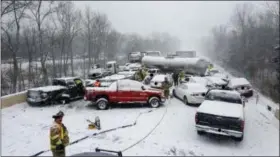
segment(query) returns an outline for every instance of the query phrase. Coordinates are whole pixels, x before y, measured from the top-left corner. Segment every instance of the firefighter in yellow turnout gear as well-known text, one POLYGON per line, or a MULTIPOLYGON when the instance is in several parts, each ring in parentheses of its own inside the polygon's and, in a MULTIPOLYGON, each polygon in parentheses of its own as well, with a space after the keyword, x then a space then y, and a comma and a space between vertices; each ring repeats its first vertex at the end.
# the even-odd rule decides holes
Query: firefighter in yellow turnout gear
POLYGON ((184 81, 185 75, 184 71, 181 71, 179 74, 179 83, 182 83, 180 82, 184 81))
POLYGON ((51 150, 53 154, 53 157, 65 157, 65 145, 66 147, 69 143, 69 138, 67 129, 62 122, 62 121, 64 114, 62 111, 60 111, 55 115, 53 116, 54 120, 54 122, 50 129, 50 140, 51 150))

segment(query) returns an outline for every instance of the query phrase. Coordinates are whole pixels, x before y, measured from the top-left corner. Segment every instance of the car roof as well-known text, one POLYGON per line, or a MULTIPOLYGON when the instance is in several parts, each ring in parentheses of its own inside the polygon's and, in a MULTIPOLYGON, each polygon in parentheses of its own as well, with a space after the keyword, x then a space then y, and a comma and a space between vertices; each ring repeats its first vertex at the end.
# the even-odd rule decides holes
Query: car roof
POLYGON ((235 87, 245 85, 251 85, 247 79, 243 78, 233 78, 231 79, 230 80, 228 86, 231 87, 235 87))

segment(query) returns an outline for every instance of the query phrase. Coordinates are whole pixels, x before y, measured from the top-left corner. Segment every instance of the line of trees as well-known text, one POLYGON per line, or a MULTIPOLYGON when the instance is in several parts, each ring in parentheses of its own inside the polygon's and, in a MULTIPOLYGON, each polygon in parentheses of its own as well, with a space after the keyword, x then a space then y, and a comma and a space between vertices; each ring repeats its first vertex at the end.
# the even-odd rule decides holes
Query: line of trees
POLYGON ((1 94, 4 95, 24 90, 28 88, 49 84, 51 78, 65 76, 75 76, 76 67, 74 59, 78 54, 83 61, 83 78, 89 72, 94 62, 99 62, 101 53, 106 60, 116 60, 118 56, 127 56, 128 53, 133 51, 156 50, 167 52, 174 51, 179 48, 180 42, 178 38, 172 36, 167 33, 153 33, 147 37, 143 37, 137 34, 124 34, 114 29, 106 14, 92 10, 90 7, 86 6, 84 10, 75 7, 73 2, 69 2, 41 1, 1 1, 1 17, 2 21, 1 32, 1 52, 2 64, 9 60, 9 68, 1 68, 2 72, 1 79, 1 94), (23 61, 28 63, 28 68, 21 67, 23 61))
POLYGON ((273 62, 273 58, 279 56, 279 51, 274 50, 275 46, 279 43, 279 1, 273 1, 271 2, 267 2, 260 6, 253 5, 252 3, 246 3, 238 5, 236 7, 228 25, 219 25, 214 28, 209 36, 204 38, 202 44, 206 48, 204 51, 206 56, 237 73, 241 77, 247 77, 261 92, 275 100, 277 102, 279 102, 279 71, 277 68, 279 63, 273 62))

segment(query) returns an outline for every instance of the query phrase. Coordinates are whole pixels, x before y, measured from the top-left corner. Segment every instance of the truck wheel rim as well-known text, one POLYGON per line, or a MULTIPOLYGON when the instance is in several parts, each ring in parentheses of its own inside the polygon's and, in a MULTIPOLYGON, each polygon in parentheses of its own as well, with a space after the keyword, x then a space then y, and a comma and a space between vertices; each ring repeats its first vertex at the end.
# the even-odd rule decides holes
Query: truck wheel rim
POLYGON ((106 107, 106 102, 102 101, 100 101, 99 104, 99 108, 101 109, 105 109, 106 107))
POLYGON ((153 107, 157 107, 159 103, 156 99, 152 99, 154 100, 151 100, 151 106, 153 107))

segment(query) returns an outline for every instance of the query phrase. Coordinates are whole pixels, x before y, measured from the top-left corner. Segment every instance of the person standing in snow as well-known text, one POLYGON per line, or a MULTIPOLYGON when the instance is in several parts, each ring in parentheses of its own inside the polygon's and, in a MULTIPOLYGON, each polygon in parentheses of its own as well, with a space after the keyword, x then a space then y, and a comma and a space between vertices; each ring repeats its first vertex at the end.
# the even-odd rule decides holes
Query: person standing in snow
POLYGON ((179 82, 178 78, 179 80, 179 75, 177 71, 175 71, 172 76, 173 76, 174 85, 177 86, 178 86, 178 80, 179 82))
POLYGON ((164 91, 164 95, 167 100, 169 101, 170 99, 170 87, 172 86, 170 82, 168 80, 166 76, 164 79, 164 82, 162 83, 162 87, 164 91))
POLYGON ((183 69, 179 74, 179 78, 180 82, 184 80, 185 75, 183 69))
POLYGON ((65 157, 65 145, 66 147, 69 143, 69 140, 68 131, 64 124, 62 122, 63 116, 64 118, 64 113, 61 111, 60 111, 55 115, 53 115, 54 121, 54 122, 50 129, 50 141, 51 149, 53 156, 54 157, 65 157))

